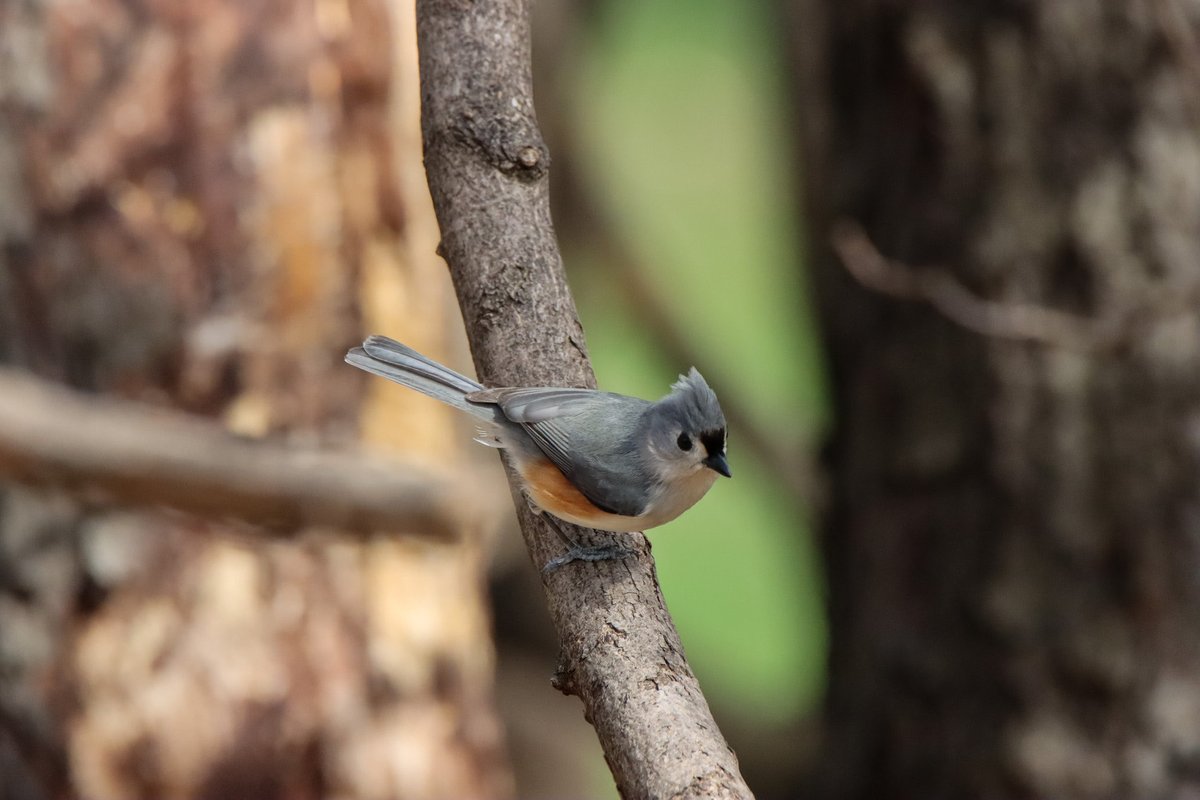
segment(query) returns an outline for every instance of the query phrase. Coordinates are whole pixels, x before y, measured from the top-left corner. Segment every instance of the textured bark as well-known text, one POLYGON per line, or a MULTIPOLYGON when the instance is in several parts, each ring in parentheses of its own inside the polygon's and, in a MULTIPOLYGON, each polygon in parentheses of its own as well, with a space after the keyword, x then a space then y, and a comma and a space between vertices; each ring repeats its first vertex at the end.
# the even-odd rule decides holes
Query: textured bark
MULTIPOLYGON (((443 236, 441 248, 453 276, 480 380, 489 385, 594 386, 583 335, 563 272, 547 205, 549 156, 535 121, 530 82, 528 2, 519 0, 474 4, 444 0, 418 1, 425 156, 431 189, 443 236)), ((626 797, 749 797, 734 756, 717 729, 664 604, 645 536, 628 536, 638 555, 621 561, 570 564, 543 577, 551 614, 562 644, 556 686, 582 700, 587 718, 595 727, 620 792, 626 797)), ((547 526, 532 515, 509 474, 520 521, 533 563, 540 569, 562 546, 547 526)), ((597 541, 612 535, 572 529, 581 542, 597 541)))
POLYGON ((829 452, 835 495, 826 525, 832 631, 825 798, 1158 798, 1191 796, 1200 789, 1200 489, 1196 427, 1200 396, 1200 339, 1195 312, 1179 314, 1154 298, 1195 295, 1200 259, 1200 98, 1195 85, 1197 2, 1080 3, 1032 2, 907 4, 808 0, 791 5, 807 146, 805 170, 824 326, 832 357, 839 421, 829 452), (999 303, 1030 303, 1096 319, 1137 321, 1116 347, 1089 348, 1076 341, 1034 344, 977 335, 928 306, 869 293, 851 281, 826 247, 831 223, 843 217, 859 221, 883 254, 911 265, 945 270, 974 293, 999 303))
MULTIPOLYGON (((273 440, 270 447, 343 445, 358 437, 432 464, 454 460, 456 428, 449 413, 376 385, 341 362, 365 326, 387 329, 433 353, 444 354, 456 321, 451 286, 427 242, 437 239, 431 209, 422 211, 419 135, 402 136, 405 107, 416 131, 415 49, 402 34, 412 4, 364 0, 329 3, 222 0, 148 3, 102 0, 92 3, 0 2, 0 361, 90 393, 208 416, 240 436, 273 440)), ((512 790, 492 703, 492 657, 483 592, 484 555, 475 537, 453 547, 340 534, 336 527, 266 546, 222 521, 82 508, 50 493, 3 485, 0 496, 0 794, 19 797, 503 797, 512 790)), ((196 443, 183 430, 173 455, 187 459, 196 443)), ((87 440, 63 462, 42 464, 61 478, 87 440)), ((254 465, 231 464, 227 478, 254 465)))

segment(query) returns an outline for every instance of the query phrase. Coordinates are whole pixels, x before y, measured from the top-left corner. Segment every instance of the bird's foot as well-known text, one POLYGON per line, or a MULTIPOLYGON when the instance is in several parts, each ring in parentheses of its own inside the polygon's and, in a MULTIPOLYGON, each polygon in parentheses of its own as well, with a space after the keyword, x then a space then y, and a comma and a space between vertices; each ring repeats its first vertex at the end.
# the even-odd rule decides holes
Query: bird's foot
POLYGON ((638 551, 631 548, 615 544, 596 546, 573 545, 569 546, 567 552, 551 559, 542 568, 542 573, 550 573, 570 563, 577 561, 591 562, 611 560, 618 560, 628 557, 637 555, 638 551))
POLYGON ((587 546, 581 545, 564 531, 558 520, 531 503, 534 513, 541 517, 555 532, 567 548, 567 552, 551 559, 543 566, 542 572, 548 574, 567 564, 578 561, 591 562, 610 560, 618 560, 637 554, 636 550, 614 543, 595 546, 587 546))

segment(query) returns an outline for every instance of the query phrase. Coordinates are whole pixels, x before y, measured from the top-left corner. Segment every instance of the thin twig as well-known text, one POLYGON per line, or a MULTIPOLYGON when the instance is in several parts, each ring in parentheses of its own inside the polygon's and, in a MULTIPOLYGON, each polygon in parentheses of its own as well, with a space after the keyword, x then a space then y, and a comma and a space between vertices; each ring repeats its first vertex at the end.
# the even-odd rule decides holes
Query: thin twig
POLYGON ((1106 352, 1132 344, 1154 327, 1194 314, 1200 299, 1200 274, 1190 276, 1190 280, 1167 281, 1150 287, 1136 296, 1121 297, 1122 303, 1103 309, 1096 317, 1084 317, 1034 304, 992 301, 981 298, 958 281, 947 270, 929 267, 918 269, 884 257, 858 224, 842 220, 832 228, 831 245, 847 272, 864 287, 893 297, 926 302, 950 321, 984 336, 1034 343, 1093 353, 1106 352))
POLYGON ((166 506, 205 517, 241 519, 285 537, 305 525, 321 525, 362 532, 379 530, 445 540, 455 539, 481 520, 483 510, 443 480, 422 471, 365 457, 360 453, 338 453, 237 438, 211 422, 173 411, 81 394, 21 372, 0 368, 0 479, 69 491, 85 499, 121 505, 166 506))
POLYGON ((1200 42, 1185 10, 1178 0, 1151 0, 1153 14, 1173 56, 1190 79, 1181 82, 1191 101, 1191 112, 1194 121, 1200 121, 1200 42))
MULTIPOLYGON (((684 368, 705 363, 658 287, 647 277, 649 270, 636 250, 621 233, 611 214, 597 195, 595 187, 577 168, 578 159, 569 157, 556 159, 557 201, 571 208, 566 224, 576 223, 567 237, 590 241, 598 251, 608 276, 622 288, 622 297, 668 360, 684 368)), ((792 498, 814 505, 820 502, 823 488, 813 457, 815 446, 801 437, 787 437, 768 430, 760 424, 740 397, 732 393, 722 393, 721 402, 737 452, 747 453, 778 479, 792 498)), ((583 151, 583 139, 578 122, 568 113, 549 114, 552 140, 556 132, 569 150, 583 151)), ((710 374, 710 366, 703 370, 714 387, 721 384, 720 376, 710 374)), ((554 88, 562 90, 567 84, 559 80, 554 88)), ((558 97, 559 102, 566 103, 566 98, 558 97)))
MULTIPOLYGON (((646 276, 647 270, 632 248, 617 231, 609 213, 602 206, 582 176, 572 176, 565 182, 575 188, 574 201, 580 218, 588 221, 586 235, 592 236, 613 276, 623 288, 622 296, 630 306, 640 324, 645 326, 654 342, 661 347, 670 360, 683 368, 703 362, 660 291, 646 276)), ((787 488, 792 496, 811 502, 818 500, 820 483, 811 456, 814 449, 811 444, 798 439, 792 440, 762 428, 736 393, 722 393, 721 401, 729 426, 731 437, 739 451, 744 448, 787 488)), ((706 367, 705 372, 714 386, 720 384, 706 367)), ((563 126, 573 131, 575 126, 563 126)))
MULTIPOLYGON (((794 496, 811 502, 819 497, 819 483, 811 455, 814 448, 797 440, 791 441, 777 432, 773 433, 760 426, 740 399, 730 391, 722 394, 721 401, 732 439, 738 449, 744 447, 794 496)), ((633 262, 616 261, 621 265, 613 271, 624 287, 624 296, 671 360, 686 367, 699 362, 696 352, 673 317, 659 291, 638 271, 633 262)))

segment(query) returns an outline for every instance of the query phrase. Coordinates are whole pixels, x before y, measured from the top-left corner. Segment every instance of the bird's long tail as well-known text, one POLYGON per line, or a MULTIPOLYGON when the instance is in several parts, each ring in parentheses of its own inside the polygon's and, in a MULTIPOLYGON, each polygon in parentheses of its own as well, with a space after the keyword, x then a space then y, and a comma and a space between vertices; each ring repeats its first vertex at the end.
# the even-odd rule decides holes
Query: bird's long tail
POLYGON ((493 406, 474 404, 467 401, 464 395, 483 389, 482 385, 430 359, 401 343, 387 337, 374 335, 367 338, 361 347, 352 348, 345 356, 346 363, 411 388, 489 422, 496 420, 497 409, 493 406))

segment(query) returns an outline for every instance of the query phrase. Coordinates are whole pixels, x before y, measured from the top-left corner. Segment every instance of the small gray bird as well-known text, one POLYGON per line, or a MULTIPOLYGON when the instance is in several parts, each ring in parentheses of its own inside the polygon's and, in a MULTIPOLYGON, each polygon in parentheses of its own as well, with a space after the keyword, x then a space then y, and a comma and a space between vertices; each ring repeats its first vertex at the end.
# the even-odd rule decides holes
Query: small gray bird
MULTIPOLYGON (((640 531, 669 522, 696 503, 712 487, 717 475, 732 476, 726 457, 726 421, 715 394, 695 368, 675 383, 670 394, 655 402, 595 390, 575 388, 487 388, 388 337, 372 336, 345 356, 349 364, 409 387, 470 414, 480 422, 480 443, 504 449, 521 479, 523 491, 535 507, 573 524, 614 532, 640 531)), ((562 561, 608 557, 580 548, 559 530, 573 551, 562 561)))

